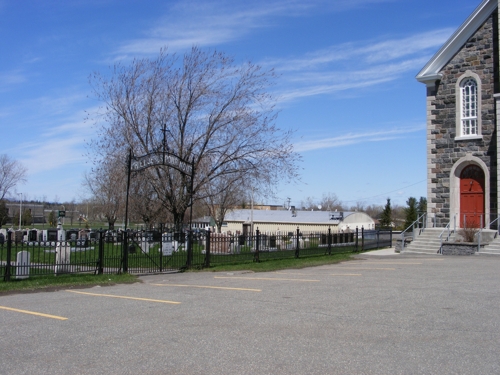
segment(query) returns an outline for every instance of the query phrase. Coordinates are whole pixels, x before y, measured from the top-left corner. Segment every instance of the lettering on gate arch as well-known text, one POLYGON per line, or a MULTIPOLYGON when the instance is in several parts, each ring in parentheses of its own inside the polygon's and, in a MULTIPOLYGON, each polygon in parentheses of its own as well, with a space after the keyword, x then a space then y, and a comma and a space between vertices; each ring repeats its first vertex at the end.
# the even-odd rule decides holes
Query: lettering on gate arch
POLYGON ((176 155, 166 152, 154 152, 139 157, 131 156, 130 166, 130 170, 135 172, 143 170, 149 167, 161 165, 167 166, 173 168, 186 175, 191 175, 193 169, 191 164, 185 161, 176 155))

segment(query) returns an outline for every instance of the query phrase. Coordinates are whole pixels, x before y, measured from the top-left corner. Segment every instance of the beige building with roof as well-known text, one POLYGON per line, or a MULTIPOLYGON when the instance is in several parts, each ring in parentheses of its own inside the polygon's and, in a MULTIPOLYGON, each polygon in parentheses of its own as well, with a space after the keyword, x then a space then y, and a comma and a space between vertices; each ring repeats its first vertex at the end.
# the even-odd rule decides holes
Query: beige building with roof
POLYGON ((315 211, 259 210, 242 209, 232 211, 227 214, 222 229, 223 232, 239 233, 250 233, 253 222, 254 231, 258 229, 262 233, 282 233, 295 232, 298 228, 302 233, 321 232, 326 232, 330 228, 333 233, 359 230, 363 229, 375 229, 375 221, 365 213, 361 212, 339 212, 315 211))

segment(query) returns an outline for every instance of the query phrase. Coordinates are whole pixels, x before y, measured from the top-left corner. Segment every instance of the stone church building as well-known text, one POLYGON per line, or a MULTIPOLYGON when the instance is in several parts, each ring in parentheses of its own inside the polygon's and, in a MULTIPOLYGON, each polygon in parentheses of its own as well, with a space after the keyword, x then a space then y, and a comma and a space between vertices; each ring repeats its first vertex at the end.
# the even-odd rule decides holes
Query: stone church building
POLYGON ((483 0, 476 9, 417 75, 416 79, 426 85, 427 109, 427 177, 428 223, 442 228, 448 225, 459 227, 470 226, 497 227, 498 222, 491 224, 498 217, 500 204, 499 154, 500 132, 499 31, 498 12, 500 0, 483 0))

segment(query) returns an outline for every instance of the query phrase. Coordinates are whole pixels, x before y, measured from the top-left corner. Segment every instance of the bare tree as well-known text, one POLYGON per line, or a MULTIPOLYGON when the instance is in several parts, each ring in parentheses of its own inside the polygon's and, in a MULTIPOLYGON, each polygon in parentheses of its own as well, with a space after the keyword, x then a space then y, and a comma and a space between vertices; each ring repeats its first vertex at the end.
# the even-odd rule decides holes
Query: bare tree
POLYGON ((380 205, 376 205, 372 204, 365 207, 362 211, 369 215, 370 217, 375 218, 379 218, 381 215, 384 209, 384 206, 380 205))
POLYGON ((314 197, 306 197, 305 199, 301 201, 301 208, 307 210, 316 210, 319 203, 317 201, 314 197))
POLYGON ((130 189, 130 210, 129 217, 134 218, 137 220, 141 220, 145 225, 147 229, 152 229, 157 224, 164 223, 169 215, 168 214, 160 203, 155 191, 151 189, 151 185, 144 181, 143 179, 137 178, 132 181, 130 189))
POLYGON ((294 152, 290 139, 291 133, 275 127, 276 113, 274 109, 274 99, 267 91, 275 78, 274 73, 251 63, 237 64, 230 57, 218 52, 208 53, 195 47, 181 58, 161 50, 159 58, 135 60, 128 66, 116 65, 109 80, 96 72, 90 79, 95 95, 104 105, 97 121, 98 137, 91 147, 93 154, 98 156, 97 165, 111 156, 124 160, 129 148, 136 155, 143 155, 163 149, 194 165, 195 175, 192 192, 190 177, 168 166, 156 166, 143 171, 141 178, 149 184, 161 203, 172 215, 176 225, 181 227, 188 207, 192 204, 191 193, 198 199, 205 199, 208 189, 203 188, 217 180, 243 175, 254 179, 261 189, 272 188, 276 181, 297 178, 297 163, 300 157, 294 152))
POLYGON ((109 229, 114 229, 114 224, 123 212, 125 200, 125 184, 126 178, 125 169, 125 165, 116 159, 108 159, 91 172, 85 175, 84 184, 92 194, 94 203, 98 206, 102 214, 108 222, 109 229))
POLYGON ((10 158, 7 154, 2 154, 0 157, 0 200, 2 200, 8 195, 10 190, 14 188, 17 184, 26 182, 26 168, 19 162, 10 158))
POLYGON ((216 224, 218 233, 221 233, 222 226, 226 215, 230 210, 235 208, 241 203, 245 188, 244 180, 239 176, 233 176, 235 177, 232 181, 227 178, 214 180, 206 186, 204 192, 206 196, 205 201, 209 214, 214 220, 216 224))
POLYGON ((321 208, 322 210, 327 211, 336 211, 334 210, 342 211, 343 207, 342 203, 339 199, 336 194, 332 193, 324 193, 322 198, 320 202, 321 208))
POLYGON ((337 210, 342 211, 343 209, 342 203, 334 193, 324 193, 321 200, 319 201, 312 197, 308 197, 303 201, 301 203, 302 208, 307 210, 311 210, 332 211, 337 210))

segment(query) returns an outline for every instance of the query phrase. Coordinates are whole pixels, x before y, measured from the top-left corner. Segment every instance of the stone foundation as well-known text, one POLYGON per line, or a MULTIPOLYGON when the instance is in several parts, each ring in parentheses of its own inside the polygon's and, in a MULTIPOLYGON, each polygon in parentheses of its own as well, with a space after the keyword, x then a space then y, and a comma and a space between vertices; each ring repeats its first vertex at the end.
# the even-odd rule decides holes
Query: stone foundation
MULTIPOLYGON (((478 246, 476 243, 470 243, 450 242, 448 243, 443 243, 442 248, 442 255, 473 255, 477 252, 478 246)), ((480 246, 483 247, 483 245, 480 246)))

